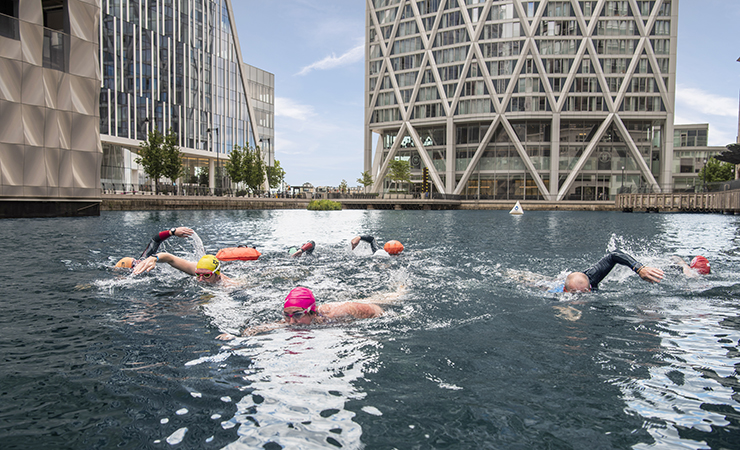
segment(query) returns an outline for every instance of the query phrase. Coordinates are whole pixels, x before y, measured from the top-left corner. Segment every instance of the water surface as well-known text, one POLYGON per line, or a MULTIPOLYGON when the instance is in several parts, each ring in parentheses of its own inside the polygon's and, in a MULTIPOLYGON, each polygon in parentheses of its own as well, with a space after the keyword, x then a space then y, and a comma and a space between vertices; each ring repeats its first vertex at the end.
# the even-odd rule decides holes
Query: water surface
POLYGON ((740 441, 737 368, 740 321, 738 313, 738 218, 719 215, 529 212, 514 218, 505 211, 191 211, 183 212, 105 212, 98 218, 4 220, 0 233, 3 243, 0 331, 0 440, 3 448, 445 448, 548 449, 613 448, 736 448, 740 441), (258 261, 227 263, 224 272, 241 283, 237 288, 204 286, 165 265, 139 278, 110 268, 119 257, 139 255, 152 234, 179 224, 195 229, 198 240, 169 238, 162 248, 188 259, 232 245, 253 244, 264 254, 258 261), (284 295, 296 285, 311 287, 320 302, 364 299, 405 287, 407 293, 380 318, 341 325, 283 329, 226 343, 214 339, 216 335, 278 320, 284 295), (600 293, 576 296, 544 292, 542 279, 557 278, 572 270, 582 270, 617 247, 668 273, 663 283, 652 286, 620 266, 601 283, 600 293), (401 256, 373 255, 365 244, 351 253, 348 239, 357 234, 374 234, 380 242, 397 238, 407 247, 401 256), (700 253, 712 261, 712 274, 693 281, 670 266, 671 254, 688 259, 700 253), (289 259, 286 249, 311 239, 317 244, 314 258, 289 259))

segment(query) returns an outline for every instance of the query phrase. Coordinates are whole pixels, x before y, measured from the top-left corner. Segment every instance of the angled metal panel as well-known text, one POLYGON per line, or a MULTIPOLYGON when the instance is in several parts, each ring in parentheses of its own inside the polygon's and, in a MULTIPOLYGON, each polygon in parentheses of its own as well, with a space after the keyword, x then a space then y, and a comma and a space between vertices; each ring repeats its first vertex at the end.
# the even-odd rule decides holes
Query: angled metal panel
POLYGON ((26 146, 24 151, 23 168, 23 183, 24 187, 33 186, 39 187, 40 186, 46 187, 46 167, 44 159, 44 149, 41 147, 26 146))
MULTIPOLYGON (((21 102, 21 97, 22 62, 18 60, 13 60, 0 57, 0 99, 15 102, 21 102)), ((2 47, 2 42, 0 42, 0 47, 2 47)))
POLYGON ((19 61, 22 60, 22 49, 20 40, 17 40, 4 37, 0 37, 0 58, 6 58, 19 61))
POLYGON ((70 37, 69 70, 70 74, 93 79, 98 79, 99 66, 98 55, 99 55, 97 45, 91 42, 87 42, 75 37, 70 37))
POLYGON ((97 89, 98 84, 96 80, 91 78, 75 77, 69 77, 70 95, 72 111, 78 113, 91 116, 99 114, 98 101, 99 103, 99 89, 97 89))
POLYGON ((72 104, 71 93, 70 80, 72 76, 66 73, 61 74, 57 88, 57 109, 61 111, 72 111, 72 104))
POLYGON ((98 122, 95 117, 82 114, 71 113, 71 143, 70 148, 73 150, 77 150, 85 152, 93 152, 97 149, 96 138, 99 140, 98 135, 98 131, 95 126, 98 122))
POLYGON ((64 111, 57 111, 57 124, 58 130, 59 142, 58 146, 62 149, 70 149, 72 144, 72 113, 64 111))
POLYGON ((21 104, 17 103, 0 100, 0 142, 5 143, 20 144, 24 144, 23 128, 22 123, 21 104))
POLYGON ((8 144, 4 143, 0 145, 0 170, 2 173, 2 182, 4 186, 22 186, 23 182, 23 176, 24 146, 19 144, 8 144))
POLYGON ((62 72, 54 70, 43 70, 42 75, 44 99, 44 105, 50 109, 57 109, 58 105, 58 92, 60 81, 62 76, 62 72))
POLYGON ((46 119, 44 125, 44 146, 47 148, 60 148, 59 116, 61 112, 51 109, 47 109, 46 114, 46 119))
POLYGON ((24 138, 24 143, 29 146, 43 147, 44 143, 44 125, 46 108, 28 105, 21 105, 22 122, 24 138))
POLYGON ((43 66, 43 29, 40 25, 36 25, 23 21, 19 21, 22 53, 22 61, 38 66, 43 66))
POLYGON ((69 28, 70 36, 79 38, 89 42, 96 43, 98 39, 97 28, 97 21, 99 16, 98 9, 95 5, 78 0, 67 0, 70 30, 69 28))
POLYGON ((26 105, 45 106, 44 91, 41 87, 43 84, 42 78, 44 70, 42 67, 31 65, 32 64, 23 63, 23 74, 21 82, 21 102, 26 105))
POLYGON ((60 150, 59 160, 57 185, 60 189, 59 193, 63 196, 70 195, 72 194, 71 188, 73 187, 74 179, 72 160, 72 152, 70 151, 60 150))
POLYGON ((43 25, 43 16, 42 5, 41 1, 19 0, 18 11, 20 20, 40 25, 43 25))
POLYGON ((85 190, 97 188, 100 180, 96 175, 100 169, 101 155, 97 153, 81 151, 71 151, 72 159, 72 167, 74 179, 74 188, 78 189, 77 196, 86 196, 90 194, 85 190))

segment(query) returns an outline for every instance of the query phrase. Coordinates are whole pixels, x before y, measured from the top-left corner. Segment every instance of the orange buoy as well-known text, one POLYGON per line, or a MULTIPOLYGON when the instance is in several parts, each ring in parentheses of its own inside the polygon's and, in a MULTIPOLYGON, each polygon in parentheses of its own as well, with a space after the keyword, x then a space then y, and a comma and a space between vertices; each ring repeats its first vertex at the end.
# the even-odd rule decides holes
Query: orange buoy
POLYGON ((393 240, 386 242, 384 246, 384 250, 389 254, 392 255, 396 255, 400 253, 404 250, 404 246, 398 241, 396 240, 393 240))
POLYGON ((219 250, 215 257, 221 261, 248 260, 257 260, 261 254, 257 249, 250 247, 232 247, 219 250))

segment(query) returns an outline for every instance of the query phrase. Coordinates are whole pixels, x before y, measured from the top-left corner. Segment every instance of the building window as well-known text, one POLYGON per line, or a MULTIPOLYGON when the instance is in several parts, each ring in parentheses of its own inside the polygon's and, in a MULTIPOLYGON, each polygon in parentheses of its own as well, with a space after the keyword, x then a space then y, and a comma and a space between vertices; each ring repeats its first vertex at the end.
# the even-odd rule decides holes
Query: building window
POLYGON ((6 1, 0 2, 0 36, 16 40, 19 40, 18 8, 18 0, 11 1, 6 1))

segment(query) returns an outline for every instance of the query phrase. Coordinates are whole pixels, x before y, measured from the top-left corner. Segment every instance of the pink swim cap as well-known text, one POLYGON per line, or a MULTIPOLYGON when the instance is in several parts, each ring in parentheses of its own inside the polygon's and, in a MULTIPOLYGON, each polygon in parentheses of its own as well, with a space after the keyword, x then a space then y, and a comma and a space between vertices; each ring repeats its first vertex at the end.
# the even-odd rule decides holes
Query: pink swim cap
POLYGON ((299 307, 305 309, 309 309, 314 312, 316 311, 315 300, 313 293, 310 289, 303 287, 297 287, 292 289, 285 299, 284 308, 293 307, 299 307))

